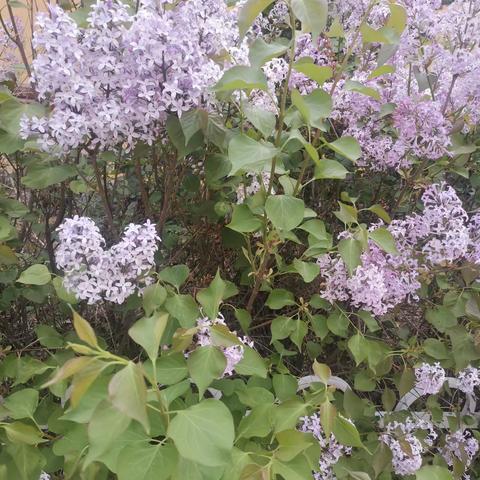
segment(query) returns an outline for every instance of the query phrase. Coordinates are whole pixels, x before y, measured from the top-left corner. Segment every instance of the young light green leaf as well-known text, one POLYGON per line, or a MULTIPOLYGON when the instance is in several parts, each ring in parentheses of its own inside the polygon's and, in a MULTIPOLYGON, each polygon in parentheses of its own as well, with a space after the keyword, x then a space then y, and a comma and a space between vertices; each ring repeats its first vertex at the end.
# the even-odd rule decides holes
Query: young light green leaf
POLYGON ((257 230, 262 226, 262 222, 257 216, 253 214, 249 207, 245 204, 241 204, 239 205, 235 205, 233 210, 231 222, 225 226, 231 229, 241 233, 253 232, 257 230))
POLYGON ((371 239, 386 252, 393 255, 398 255, 398 249, 397 251, 395 240, 389 230, 383 227, 378 228, 367 233, 370 239, 371 239))
POLYGON ((187 279, 189 275, 189 268, 185 265, 173 265, 175 266, 166 267, 161 270, 158 275, 159 279, 172 285, 178 288, 184 284, 187 279))
POLYGON ((361 154, 361 150, 357 140, 353 137, 348 136, 344 136, 328 144, 329 148, 350 160, 354 162, 360 158, 361 154))
POLYGON ((34 413, 38 405, 39 394, 37 390, 30 388, 26 388, 9 395, 2 405, 8 409, 10 417, 16 420, 24 418, 33 418, 34 413))
POLYGON ((265 205, 265 210, 268 218, 277 229, 288 231, 293 229, 299 225, 303 221, 305 209, 305 206, 303 200, 287 195, 272 195, 267 198, 265 205))
POLYGON ((288 39, 283 38, 279 38, 276 40, 269 43, 265 42, 262 37, 257 37, 250 47, 248 56, 251 64, 254 67, 260 67, 270 60, 283 54, 288 50, 290 42, 288 39))
POLYGON ((320 85, 333 76, 333 71, 331 67, 327 66, 322 66, 316 65, 311 57, 302 57, 293 64, 293 69, 303 74, 320 85))
POLYGON ((251 26, 258 15, 267 7, 274 1, 272 0, 248 0, 242 7, 239 13, 238 22, 240 37, 243 37, 251 26))
POLYGON ((16 282, 31 285, 44 285, 50 282, 51 278, 51 275, 46 266, 41 264, 35 264, 23 271, 16 282))
POLYGON ((278 150, 270 143, 264 142, 259 142, 245 135, 236 135, 231 140, 228 147, 228 157, 231 164, 231 168, 230 175, 234 175, 240 172, 249 172, 251 171, 259 173, 263 171, 270 161, 278 154, 278 150))
POLYGON ((364 447, 362 442, 358 431, 355 426, 346 419, 340 415, 336 415, 333 425, 333 432, 337 441, 343 445, 347 446, 358 447, 364 447))
POLYGON ((229 410, 220 400, 208 399, 184 410, 179 411, 170 423, 167 434, 173 441, 181 456, 200 464, 213 467, 226 465, 229 461, 233 445, 235 433, 233 419, 229 410))
POLYGON ((207 387, 216 379, 222 375, 227 365, 226 359, 223 353, 217 347, 211 346, 203 346, 194 350, 189 356, 187 360, 187 365, 192 379, 198 387, 200 397, 202 397, 207 387))
POLYGON ((315 38, 325 29, 327 23, 328 9, 328 5, 326 0, 292 0, 291 5, 294 15, 302 22, 302 32, 311 32, 315 38))
POLYGON ((345 179, 349 171, 339 162, 334 160, 324 159, 322 158, 316 166, 314 174, 316 179, 345 179))
POLYGON ((362 252, 361 242, 352 238, 344 238, 339 242, 338 247, 339 252, 345 264, 350 275, 352 275, 355 270, 361 263, 360 257, 362 252))
POLYGON ((149 317, 145 317, 137 321, 128 331, 129 336, 138 344, 143 348, 152 362, 157 358, 161 339, 167 325, 169 316, 167 313, 156 313, 149 317))
POLYGON ((98 341, 96 337, 95 333, 93 329, 89 323, 75 311, 73 311, 73 325, 76 332, 79 338, 83 341, 89 345, 94 348, 98 348, 98 341))
POLYGON ((250 90, 254 89, 267 90, 268 88, 266 76, 260 68, 251 67, 242 65, 238 65, 233 67, 226 71, 214 87, 215 91, 220 92, 238 90, 250 90))
POLYGON ((127 416, 140 422, 148 433, 150 428, 147 413, 147 390, 140 366, 130 361, 128 365, 123 368, 112 377, 108 386, 108 391, 109 397, 113 405, 127 416))

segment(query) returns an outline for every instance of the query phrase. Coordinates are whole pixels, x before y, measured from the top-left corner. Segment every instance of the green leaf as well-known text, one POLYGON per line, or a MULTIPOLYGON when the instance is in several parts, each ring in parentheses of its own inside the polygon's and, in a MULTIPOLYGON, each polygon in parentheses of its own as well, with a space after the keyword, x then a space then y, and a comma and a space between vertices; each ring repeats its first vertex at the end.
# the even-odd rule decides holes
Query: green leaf
POLYGON ((207 399, 184 410, 180 410, 170 423, 167 434, 174 442, 177 449, 182 457, 204 465, 213 467, 226 465, 229 461, 233 445, 235 433, 233 419, 229 410, 222 402, 214 399, 207 399))
POLYGON ((259 67, 252 67, 241 65, 233 67, 226 71, 214 87, 214 91, 220 92, 236 90, 250 90, 254 89, 267 90, 268 88, 266 76, 259 67))
POLYGON ((250 347, 245 345, 243 348, 243 355, 242 360, 236 364, 235 369, 236 372, 241 375, 248 375, 257 376, 263 378, 267 378, 267 369, 265 361, 262 357, 257 351, 250 347))
POLYGON ((352 238, 344 238, 339 242, 338 246, 338 250, 345 264, 350 275, 352 275, 355 270, 361 263, 362 246, 360 241, 356 240, 352 238))
POLYGON ((248 0, 242 7, 239 13, 238 20, 238 25, 239 29, 240 37, 243 37, 251 26, 258 15, 267 7, 274 1, 272 0, 248 0))
POLYGON ((84 467, 88 466, 91 462, 101 458, 103 454, 109 451, 114 444, 131 423, 131 418, 122 413, 108 402, 104 401, 99 404, 95 410, 91 419, 88 425, 88 436, 90 444, 87 457, 84 462, 84 467))
POLYGON ((351 337, 348 341, 348 347, 354 358, 357 366, 361 363, 366 359, 368 355, 367 350, 367 341, 364 336, 358 333, 351 337))
POLYGON ((278 442, 278 449, 275 456, 284 462, 287 462, 294 459, 299 454, 314 444, 312 437, 305 433, 292 429, 277 433, 276 438, 278 442))
POLYGON ((24 418, 33 418, 34 413, 38 405, 39 396, 38 391, 30 388, 26 388, 12 394, 6 398, 3 404, 9 411, 9 416, 16 420, 24 418))
POLYGON ((376 214, 376 215, 387 223, 391 223, 391 219, 389 215, 381 205, 376 204, 374 205, 373 205, 366 210, 368 210, 376 214))
POLYGON ((65 343, 63 338, 53 327, 45 325, 39 325, 35 328, 35 332, 41 345, 47 348, 58 348, 63 347, 65 343))
POLYGON ((291 92, 291 96, 292 102, 302 115, 307 123, 313 126, 318 126, 321 120, 329 116, 332 108, 332 100, 330 95, 321 89, 316 89, 308 95, 302 95, 296 90, 294 88, 291 92))
POLYGON ((20 422, 13 422, 0 426, 4 429, 7 436, 10 441, 16 443, 23 443, 29 445, 36 445, 46 441, 42 439, 41 433, 34 427, 20 422))
POLYGON ((272 321, 271 326, 271 330, 272 342, 276 340, 287 338, 294 329, 295 328, 293 319, 285 316, 278 316, 272 321))
POLYGON ((443 333, 449 328, 451 328, 457 325, 457 321, 455 316, 451 309, 443 306, 438 306, 434 308, 426 310, 425 317, 429 323, 430 323, 439 331, 443 333))
POLYGON ((159 383, 167 385, 174 384, 184 379, 188 373, 188 367, 183 353, 175 352, 159 358, 156 362, 157 376, 159 383))
POLYGON ((188 328, 193 327, 196 323, 197 318, 199 318, 200 314, 197 304, 191 295, 187 294, 174 294, 174 296, 168 297, 165 303, 165 307, 171 316, 177 319, 183 328, 188 328))
POLYGON ((327 400, 320 406, 320 421, 326 436, 328 438, 330 437, 337 414, 336 408, 331 402, 327 400))
POLYGON ((50 282, 51 278, 50 273, 45 265, 40 264, 36 264, 31 266, 22 272, 17 282, 30 285, 45 285, 50 282))
POLYGON ((184 284, 187 279, 189 275, 189 268, 185 265, 173 265, 175 266, 166 267, 162 270, 160 272, 158 276, 160 280, 169 283, 174 286, 178 288, 184 284))
POLYGON ((328 5, 326 0, 292 0, 291 5, 294 14, 302 23, 302 32, 311 32, 315 38, 325 29, 327 23, 328 11, 328 5))
POLYGON ((218 269, 215 277, 208 287, 201 290, 197 293, 197 299, 203 307, 205 313, 210 319, 217 318, 220 305, 223 299, 227 298, 236 294, 238 291, 235 286, 230 292, 229 282, 225 282, 220 276, 218 269))
POLYGON ((253 214, 249 207, 245 204, 241 204, 239 205, 235 205, 233 210, 231 222, 225 226, 229 228, 238 232, 243 233, 253 232, 257 230, 262 226, 262 222, 258 217, 253 214))
POLYGON ((395 68, 394 66, 388 65, 384 65, 379 67, 372 71, 368 78, 370 80, 386 74, 394 73, 396 69, 395 68))
POLYGON ((291 398, 295 396, 297 391, 298 385, 298 381, 294 376, 287 374, 274 374, 272 377, 272 382, 276 397, 282 402, 291 398))
POLYGON ((143 308, 147 316, 151 316, 157 308, 161 306, 165 301, 167 297, 167 293, 166 289, 162 286, 158 284, 153 284, 146 287, 144 291, 142 296, 142 300, 143 308))
POLYGON ((90 324, 83 318, 77 312, 73 311, 73 323, 75 331, 80 339, 86 343, 91 347, 98 348, 98 341, 94 331, 90 324))
POLYGON ((5 154, 10 155, 22 149, 25 145, 25 141, 20 138, 16 135, 12 133, 0 130, 0 152, 5 154))
POLYGON ((149 432, 149 425, 146 406, 147 396, 147 391, 142 372, 141 367, 130 361, 128 365, 114 375, 111 380, 108 386, 108 391, 109 397, 113 405, 120 411, 129 417, 136 420, 142 424, 147 433, 149 432))
POLYGON ((283 38, 279 38, 269 43, 265 42, 262 37, 257 37, 249 49, 249 60, 252 67, 260 67, 270 60, 284 54, 288 50, 290 42, 288 39, 283 38))
POLYGON ((303 200, 287 195, 272 195, 267 198, 265 205, 265 209, 267 216, 276 229, 288 231, 292 230, 302 222, 304 217, 305 207, 303 200))
POLYGON ((150 317, 145 317, 137 321, 128 331, 129 336, 144 349, 151 361, 154 362, 158 355, 159 348, 162 337, 168 322, 169 315, 165 313, 157 313, 150 317))
POLYGON ((327 321, 327 326, 330 331, 336 335, 343 337, 346 337, 348 333, 349 321, 348 317, 344 313, 339 310, 336 310, 328 316, 327 321))
POLYGON ((333 76, 333 71, 331 67, 327 66, 322 66, 316 65, 311 57, 302 57, 293 64, 293 69, 303 74, 320 85, 333 76))
POLYGON ((353 206, 345 204, 341 202, 339 202, 340 211, 334 211, 335 216, 346 224, 358 223, 358 213, 357 209, 353 206))
POLYGON ((404 7, 398 4, 392 3, 388 5, 390 10, 390 15, 386 24, 386 27, 393 29, 399 36, 402 34, 406 27, 408 18, 407 13, 404 7))
POLYGON ((398 255, 398 249, 397 251, 395 240, 389 230, 383 227, 378 228, 368 233, 369 238, 373 240, 376 244, 386 252, 393 255, 398 255))
POLYGON ((249 105, 244 108, 244 113, 249 122, 253 124, 254 127, 261 132, 266 140, 272 133, 275 127, 276 119, 275 115, 271 112, 252 105, 249 105))
POLYGON ((325 159, 321 159, 316 166, 314 175, 316 179, 345 179, 349 172, 340 162, 333 160, 325 159))
POLYGON ((236 135, 230 140, 228 148, 228 157, 232 167, 229 175, 234 175, 240 172, 249 172, 251 171, 259 173, 263 171, 270 161, 278 154, 278 150, 271 143, 263 142, 259 142, 245 135, 236 135))
POLYGON ((432 465, 426 465, 416 472, 416 480, 453 480, 452 473, 446 468, 440 466, 432 465))
POLYGON ((304 262, 298 259, 294 259, 293 266, 296 272, 302 276, 303 280, 307 283, 311 282, 319 275, 320 271, 320 267, 315 263, 308 262, 304 262))
POLYGON ((121 452, 118 463, 118 480, 130 480, 134 479, 143 480, 166 480, 170 478, 177 464, 178 458, 178 454, 175 448, 170 444, 158 444, 154 445, 147 443, 136 443, 125 448, 121 452))
POLYGON ((354 162, 360 158, 361 154, 361 150, 357 140, 353 137, 348 136, 344 136, 331 143, 328 143, 329 148, 330 148, 337 153, 354 162))
POLYGON ((253 407, 249 415, 243 417, 238 425, 237 438, 248 438, 257 437, 262 438, 266 436, 271 432, 273 412, 274 406, 271 404, 265 403, 253 407))
POLYGON ((216 379, 222 375, 227 365, 226 359, 224 355, 217 347, 211 346, 202 346, 193 351, 189 356, 187 360, 188 369, 191 377, 197 386, 199 391, 199 396, 202 397, 207 387, 216 379))
POLYGON ((290 338, 297 347, 299 351, 301 351, 304 338, 308 332, 308 326, 306 322, 298 319, 293 322, 294 328, 291 334, 290 333, 290 338))
POLYGON ((282 308, 288 306, 296 305, 296 303, 292 292, 284 289, 275 289, 270 292, 266 302, 265 303, 269 308, 273 310, 277 310, 282 308))
POLYGON ((21 183, 29 188, 36 189, 43 189, 62 182, 76 175, 77 173, 76 169, 72 166, 68 165, 60 165, 62 166, 47 167, 45 166, 29 169, 27 175, 21 178, 21 183))
POLYGON ((345 83, 345 89, 348 91, 353 91, 373 98, 376 100, 380 101, 381 99, 380 95, 378 91, 370 87, 364 85, 359 82, 351 80, 347 80, 345 83))
POLYGON ((297 398, 294 398, 286 401, 279 405, 275 410, 274 414, 275 432, 279 432, 291 429, 295 429, 299 421, 300 417, 305 415, 307 411, 307 405, 302 401, 297 398))
POLYGON ((444 360, 450 358, 450 352, 448 348, 442 341, 433 338, 429 338, 425 340, 423 345, 425 352, 428 355, 438 360, 444 360))
POLYGON ((355 426, 342 416, 338 415, 335 418, 333 425, 333 432, 337 441, 343 445, 347 446, 358 447, 363 447, 363 444, 360 438, 358 431, 355 426))

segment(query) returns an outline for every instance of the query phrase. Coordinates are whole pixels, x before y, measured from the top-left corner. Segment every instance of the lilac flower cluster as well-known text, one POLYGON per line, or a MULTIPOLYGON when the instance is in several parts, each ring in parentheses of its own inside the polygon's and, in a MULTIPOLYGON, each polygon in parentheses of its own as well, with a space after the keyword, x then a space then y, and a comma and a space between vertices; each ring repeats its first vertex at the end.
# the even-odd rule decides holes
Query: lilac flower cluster
MULTIPOLYGON (((245 345, 246 346, 253 348, 255 343, 245 336, 238 339, 238 343, 228 346, 219 346, 226 359, 227 364, 221 377, 230 376, 234 373, 235 367, 243 358, 245 345)), ((223 316, 219 314, 219 317, 211 321, 208 317, 198 319, 197 324, 198 330, 196 335, 197 339, 197 346, 207 346, 214 345, 211 333, 211 328, 215 325, 226 325, 223 316)), ((234 335, 237 332, 233 332, 234 335)))
POLYGON ((37 55, 34 61, 32 82, 40 99, 52 106, 49 117, 22 120, 22 136, 37 135, 43 149, 50 151, 58 146, 62 153, 79 146, 104 149, 122 144, 129 150, 139 140, 152 144, 169 112, 182 112, 199 105, 208 105, 210 98, 208 90, 221 76, 225 62, 218 60, 226 55, 238 37, 235 17, 227 8, 223 0, 197 0, 181 1, 174 4, 161 0, 143 0, 137 13, 132 15, 127 5, 118 0, 96 0, 87 18, 88 28, 81 28, 59 7, 50 5, 49 14, 39 14, 33 42, 37 55))
POLYGON ((437 438, 437 435, 431 422, 424 420, 414 420, 409 417, 403 423, 395 421, 387 424, 384 433, 380 435, 380 441, 387 445, 390 449, 392 453, 392 465, 395 473, 402 476, 414 474, 422 465, 422 455, 425 451, 427 447, 431 447, 437 438), (422 443, 415 434, 420 430, 428 432, 422 443))
POLYGON ((446 379, 445 371, 437 361, 436 363, 432 365, 424 363, 415 369, 416 384, 415 385, 416 390, 422 395, 431 394, 437 394, 441 389, 446 379))
POLYGON ((341 457, 351 454, 351 448, 340 444, 336 439, 333 432, 328 439, 320 423, 320 416, 316 413, 309 416, 301 417, 300 420, 302 422, 299 428, 300 431, 305 432, 312 433, 314 437, 319 443, 321 450, 321 455, 319 459, 319 470, 314 472, 313 477, 316 480, 336 480, 336 477, 333 471, 333 467, 341 457))
POLYGON ((55 254, 56 261, 59 267, 64 270, 64 288, 73 293, 81 300, 86 300, 90 305, 103 300, 121 304, 131 295, 140 291, 142 287, 151 283, 151 277, 147 274, 154 266, 154 256, 158 248, 159 238, 156 233, 155 225, 148 221, 142 225, 129 224, 125 230, 122 239, 108 250, 104 249, 105 241, 94 222, 86 217, 75 216, 74 218, 66 219, 58 229, 59 244, 55 254))
MULTIPOLYGON (((444 183, 430 185, 421 197, 425 207, 421 214, 414 213, 400 220, 393 220, 387 228, 395 240, 398 254, 388 254, 377 246, 373 241, 369 241, 368 248, 361 256, 361 263, 349 277, 345 264, 338 254, 323 255, 317 260, 324 280, 323 298, 331 302, 338 301, 350 302, 353 306, 367 310, 376 315, 382 315, 400 303, 417 299, 416 292, 420 286, 419 277, 422 272, 428 272, 432 267, 449 265, 455 262, 468 262, 480 264, 480 249, 478 245, 480 234, 480 218, 477 214, 470 220, 454 189, 444 183)), ((348 236, 349 232, 341 232, 340 237, 348 236)))
POLYGON ((470 395, 474 394, 475 388, 480 386, 480 369, 469 366, 464 369, 460 371, 457 377, 459 383, 457 388, 464 393, 470 395))
MULTIPOLYGON (((373 43, 370 47, 362 48, 360 41, 353 45, 356 30, 364 19, 371 2, 367 0, 355 1, 343 0, 332 4, 333 11, 347 31, 345 48, 353 48, 360 68, 354 71, 350 79, 377 91, 379 98, 375 99, 348 87, 348 83, 343 80, 339 82, 334 94, 334 116, 339 128, 359 141, 363 154, 358 164, 379 171, 393 168, 397 170, 411 167, 414 157, 433 161, 449 154, 450 132, 455 127, 467 132, 476 126, 479 120, 480 88, 474 76, 480 65, 480 24, 479 19, 480 5, 474 1, 457 0, 443 9, 441 0, 400 0, 396 2, 405 8, 407 15, 407 26, 400 39, 398 49, 388 61, 395 71, 373 78, 369 75, 377 68, 378 44, 373 43), (394 110, 392 115, 383 113, 382 106, 388 102, 394 110)), ((389 15, 388 1, 382 1, 376 3, 368 16, 368 24, 373 28, 383 27, 389 15)))
POLYGON ((441 450, 441 454, 449 466, 453 466, 455 462, 461 462, 465 468, 468 468, 479 449, 479 442, 473 437, 469 431, 465 430, 459 430, 451 434, 446 435, 445 445, 441 450))
POLYGON ((330 302, 339 301, 349 301, 354 306, 371 312, 376 315, 382 315, 399 303, 412 298, 416 298, 415 293, 421 285, 418 280, 417 261, 405 254, 392 255, 385 252, 373 242, 369 241, 368 250, 361 254, 361 265, 356 268, 353 274, 349 277, 346 267, 340 256, 330 255, 323 255, 317 261, 321 269, 321 273, 324 278, 325 286, 321 296, 330 302))
POLYGON ((261 190, 262 188, 266 190, 268 187, 270 179, 270 172, 263 172, 259 175, 253 172, 248 172, 246 175, 247 178, 252 179, 248 185, 243 183, 239 185, 236 192, 237 200, 237 204, 240 204, 244 202, 246 198, 255 194, 261 190))

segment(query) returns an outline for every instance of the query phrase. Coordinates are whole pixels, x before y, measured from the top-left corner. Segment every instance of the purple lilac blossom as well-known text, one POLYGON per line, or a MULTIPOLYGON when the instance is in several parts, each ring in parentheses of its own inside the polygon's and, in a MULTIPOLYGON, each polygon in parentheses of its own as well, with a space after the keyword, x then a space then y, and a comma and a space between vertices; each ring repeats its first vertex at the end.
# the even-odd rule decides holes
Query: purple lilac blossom
POLYGON ((98 0, 91 8, 87 20, 88 28, 81 28, 59 7, 51 5, 49 14, 39 14, 33 44, 38 53, 33 63, 32 83, 40 99, 53 107, 49 117, 22 120, 22 136, 38 135, 41 146, 51 152, 57 145, 61 153, 80 146, 105 149, 121 144, 129 150, 140 140, 151 144, 157 137, 168 113, 181 113, 199 105, 208 106, 211 99, 209 88, 219 79, 226 64, 219 63, 218 58, 226 55, 238 37, 235 17, 222 0, 198 0, 182 1, 166 9, 163 1, 143 0, 137 14, 132 15, 126 4, 118 0, 98 0))
POLYGON ((138 292, 152 281, 148 273, 154 266, 154 256, 158 248, 159 238, 156 233, 155 225, 148 221, 142 225, 131 224, 127 226, 120 242, 108 249, 104 249, 105 242, 98 228, 92 220, 86 217, 75 216, 74 218, 66 219, 58 229, 59 244, 55 252, 56 263, 64 272, 63 284, 66 289, 74 294, 81 300, 86 300, 90 305, 104 300, 121 304, 131 295, 138 292))
POLYGON ((319 459, 319 466, 318 471, 314 471, 313 476, 314 480, 336 480, 336 477, 333 471, 333 467, 341 457, 351 454, 351 448, 340 444, 336 439, 333 433, 327 438, 320 422, 320 416, 316 413, 309 416, 300 417, 301 424, 298 429, 303 432, 312 433, 314 437, 319 443, 321 450, 321 455, 319 459))
POLYGON ((421 364, 419 367, 415 368, 415 375, 416 379, 415 388, 421 395, 436 394, 441 390, 446 378, 445 371, 438 362, 437 362, 432 365, 425 363, 421 364))
POLYGON ((441 454, 449 466, 453 466, 455 461, 461 462, 465 468, 469 467, 473 459, 476 455, 479 449, 479 442, 473 437, 469 431, 465 430, 459 430, 454 433, 446 435, 445 446, 439 450, 441 454))
POLYGON ((458 373, 457 378, 459 383, 457 388, 464 393, 469 395, 473 395, 476 387, 480 386, 480 370, 471 366, 469 366, 462 370, 458 373))
POLYGON ((390 449, 392 453, 392 465, 395 473, 401 476, 412 475, 422 466, 422 455, 425 451, 425 447, 431 447, 436 439, 437 435, 431 422, 423 420, 414 420, 409 417, 405 422, 391 422, 386 425, 384 433, 380 435, 380 441, 387 445, 390 449), (415 434, 419 429, 428 432, 422 444, 415 434))
MULTIPOLYGON (((230 376, 234 373, 235 367, 243 358, 244 354, 245 346, 253 348, 254 344, 249 338, 244 336, 245 337, 238 337, 238 344, 227 346, 221 346, 219 347, 225 357, 227 363, 224 371, 221 377, 230 376)), ((199 328, 196 336, 197 346, 210 346, 214 344, 211 334, 211 327, 215 325, 226 325, 223 316, 219 314, 219 317, 211 321, 208 317, 200 318, 196 321, 199 328)))

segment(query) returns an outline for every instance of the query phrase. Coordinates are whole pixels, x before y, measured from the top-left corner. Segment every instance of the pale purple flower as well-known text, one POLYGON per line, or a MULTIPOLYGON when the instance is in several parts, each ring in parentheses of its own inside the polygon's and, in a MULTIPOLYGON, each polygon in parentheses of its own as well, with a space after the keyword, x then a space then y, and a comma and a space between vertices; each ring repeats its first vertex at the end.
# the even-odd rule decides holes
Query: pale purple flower
POLYGON ((439 450, 441 454, 449 466, 453 466, 455 461, 461 462, 465 468, 469 467, 473 459, 476 455, 479 449, 479 443, 468 430, 459 430, 454 433, 446 435, 445 446, 439 450))
POLYGON ((63 284, 67 290, 73 293, 81 300, 86 300, 90 304, 104 300, 120 304, 124 302, 128 297, 136 292, 140 293, 143 287, 151 283, 148 273, 154 266, 154 256, 158 248, 159 238, 156 233, 155 226, 149 220, 143 225, 128 225, 120 242, 108 249, 104 249, 105 241, 98 228, 92 220, 86 217, 75 216, 74 218, 66 219, 58 229, 59 244, 54 255, 58 265, 64 272, 63 284))
POLYGON ((305 432, 312 433, 314 437, 319 443, 321 450, 321 455, 319 459, 319 467, 317 471, 314 471, 313 476, 315 480, 336 480, 336 477, 333 471, 333 467, 338 461, 342 457, 346 455, 350 455, 352 450, 351 448, 340 444, 336 439, 333 432, 328 439, 320 423, 320 416, 316 413, 309 416, 301 417, 300 420, 302 422, 298 428, 300 431, 305 432))
MULTIPOLYGON (((249 338, 244 336, 245 337, 237 337, 238 343, 233 345, 225 346, 218 346, 224 355, 227 363, 223 373, 221 377, 230 376, 234 373, 236 365, 243 359, 245 346, 253 348, 254 344, 249 338)), ((196 345, 200 346, 210 346, 214 344, 211 334, 211 328, 215 325, 226 325, 224 318, 220 313, 216 319, 212 320, 207 317, 199 318, 197 321, 196 345)), ((235 335, 237 332, 231 332, 235 335)))
POLYGON ((425 363, 421 364, 419 367, 415 368, 415 373, 416 381, 415 388, 419 391, 421 395, 436 394, 440 391, 445 381, 445 370, 441 367, 440 363, 437 362, 432 365, 425 363))
POLYGON ((459 372, 457 376, 458 382, 459 382, 458 387, 459 390, 466 394, 473 395, 476 387, 480 386, 480 370, 471 366, 469 366, 459 372))

